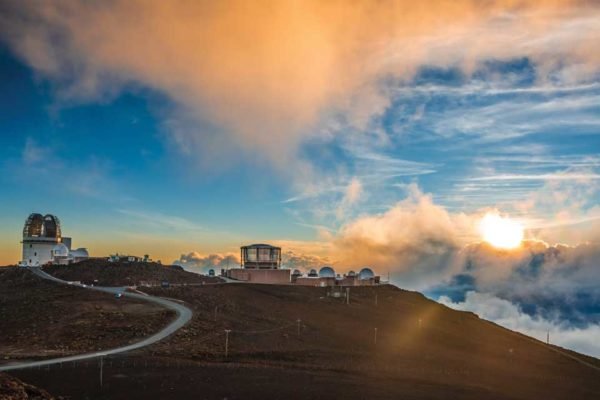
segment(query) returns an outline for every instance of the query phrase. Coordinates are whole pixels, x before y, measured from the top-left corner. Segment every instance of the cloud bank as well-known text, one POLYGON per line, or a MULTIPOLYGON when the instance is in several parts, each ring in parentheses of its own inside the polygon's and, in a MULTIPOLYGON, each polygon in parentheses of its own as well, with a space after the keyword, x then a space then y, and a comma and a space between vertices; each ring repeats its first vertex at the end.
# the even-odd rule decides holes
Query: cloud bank
POLYGON ((202 273, 208 273, 209 269, 214 269, 216 273, 219 269, 239 267, 240 262, 237 256, 230 254, 214 254, 204 255, 195 251, 187 254, 182 254, 178 259, 173 261, 173 264, 181 266, 186 269, 202 273))
POLYGON ((384 94, 379 93, 378 84, 385 79, 410 79, 421 66, 458 67, 468 73, 484 60, 527 56, 540 68, 542 79, 580 80, 596 72, 600 59, 597 49, 600 33, 597 22, 600 11, 592 2, 571 0, 498 0, 481 2, 476 0, 397 1, 391 2, 370 1, 349 3, 344 1, 265 2, 253 3, 238 1, 213 2, 113 0, 101 2, 72 1, 35 3, 19 2, 3 5, 0 14, 0 36, 40 77, 50 81, 61 101, 105 101, 125 90, 151 89, 169 99, 170 106, 161 111, 170 141, 181 153, 197 156, 206 163, 241 150, 250 159, 282 167, 296 159, 298 147, 305 141, 324 133, 317 126, 333 112, 344 112, 358 125, 364 125, 371 114, 387 104, 384 94), (564 59, 569 59, 569 68, 562 68, 564 59))

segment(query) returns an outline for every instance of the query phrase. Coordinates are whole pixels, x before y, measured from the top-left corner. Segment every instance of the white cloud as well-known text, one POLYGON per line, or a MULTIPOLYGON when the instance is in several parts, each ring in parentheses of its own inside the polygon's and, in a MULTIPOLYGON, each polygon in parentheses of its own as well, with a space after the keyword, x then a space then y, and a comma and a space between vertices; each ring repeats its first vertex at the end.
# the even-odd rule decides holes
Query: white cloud
POLYGON ((469 291, 463 302, 453 302, 447 297, 443 296, 438 299, 440 303, 455 309, 474 312, 482 318, 492 321, 506 328, 520 332, 545 342, 549 331, 551 343, 592 356, 600 357, 600 325, 592 324, 584 328, 576 328, 557 321, 553 321, 538 317, 533 317, 523 312, 517 305, 488 293, 469 291))

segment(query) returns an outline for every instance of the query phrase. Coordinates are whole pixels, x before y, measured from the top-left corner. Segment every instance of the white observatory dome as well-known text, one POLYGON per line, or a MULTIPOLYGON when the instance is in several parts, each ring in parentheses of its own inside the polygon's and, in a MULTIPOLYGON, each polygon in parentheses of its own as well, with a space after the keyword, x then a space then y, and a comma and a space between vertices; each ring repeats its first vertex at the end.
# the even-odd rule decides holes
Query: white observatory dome
POLYGON ((89 254, 86 248, 78 248, 78 249, 71 251, 71 253, 72 257, 77 258, 89 258, 89 254))
POLYGON ((315 269, 311 269, 308 274, 308 277, 318 277, 318 274, 316 270, 315 269))
POLYGON ((334 269, 328 266, 324 266, 326 267, 322 267, 319 272, 319 277, 328 278, 335 278, 335 273, 334 269))
POLYGON ((352 270, 348 272, 347 275, 349 277, 355 277, 356 275, 355 271, 352 270))
POLYGON ((361 269, 358 275, 360 280, 366 280, 374 277, 374 273, 370 268, 364 267, 366 268, 361 269))
POLYGON ((302 276, 302 272, 300 270, 296 269, 295 269, 292 274, 292 276, 298 277, 302 276))
POLYGON ((68 247, 64 244, 62 243, 58 243, 60 244, 55 245, 52 250, 52 255, 55 257, 68 257, 69 255, 69 251, 68 247))

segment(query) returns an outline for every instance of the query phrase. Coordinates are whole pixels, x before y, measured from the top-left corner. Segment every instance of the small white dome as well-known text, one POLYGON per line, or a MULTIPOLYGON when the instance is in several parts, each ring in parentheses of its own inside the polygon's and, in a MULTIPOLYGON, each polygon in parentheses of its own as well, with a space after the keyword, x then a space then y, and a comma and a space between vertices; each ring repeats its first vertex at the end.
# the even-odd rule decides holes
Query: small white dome
POLYGON ((302 272, 300 270, 296 269, 295 269, 292 274, 292 276, 293 276, 297 277, 302 276, 302 272))
POLYGON ((333 278, 335 277, 335 273, 334 269, 328 266, 327 266, 320 268, 319 275, 320 277, 333 278))
POLYGON ((71 251, 71 256, 75 258, 89 258, 89 254, 86 248, 78 248, 78 249, 71 251))
POLYGON ((351 270, 347 273, 348 278, 349 277, 355 277, 356 275, 355 271, 351 270))
POLYGON ((311 269, 308 274, 308 277, 318 277, 318 274, 316 270, 315 269, 311 269))
POLYGON ((374 277, 374 275, 373 271, 369 268, 365 267, 359 272, 359 279, 362 280, 366 280, 374 277))
POLYGON ((52 253, 54 257, 67 257, 69 256, 69 252, 68 248, 65 244, 61 243, 55 245, 52 250, 52 253))

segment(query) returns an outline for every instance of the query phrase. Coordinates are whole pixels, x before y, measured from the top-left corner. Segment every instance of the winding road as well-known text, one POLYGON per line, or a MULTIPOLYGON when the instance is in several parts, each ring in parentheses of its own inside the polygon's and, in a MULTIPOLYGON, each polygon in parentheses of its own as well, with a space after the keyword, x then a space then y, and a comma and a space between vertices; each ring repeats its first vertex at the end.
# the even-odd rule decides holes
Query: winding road
POLYGON ((153 335, 133 344, 107 350, 51 359, 36 361, 20 362, 4 365, 0 365, 0 371, 7 371, 34 367, 38 367, 69 362, 92 359, 125 352, 141 348, 157 342, 171 335, 189 322, 193 314, 190 308, 176 302, 153 296, 137 294, 126 292, 124 287, 97 287, 89 286, 78 283, 64 281, 46 273, 38 267, 28 267, 30 271, 41 278, 50 280, 58 283, 72 286, 76 286, 90 290, 94 290, 112 294, 122 293, 123 297, 133 298, 154 303, 166 308, 173 310, 177 313, 177 318, 172 322, 161 330, 153 335))

